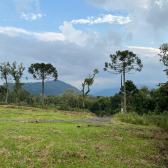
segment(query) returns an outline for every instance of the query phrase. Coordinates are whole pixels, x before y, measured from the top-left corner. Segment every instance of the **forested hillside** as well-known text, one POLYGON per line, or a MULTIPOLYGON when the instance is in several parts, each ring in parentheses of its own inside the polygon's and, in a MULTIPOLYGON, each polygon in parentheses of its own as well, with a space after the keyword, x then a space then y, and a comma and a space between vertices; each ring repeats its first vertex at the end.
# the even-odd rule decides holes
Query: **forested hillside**
MULTIPOLYGON (((80 91, 79 92, 78 94, 82 94, 82 91, 79 90, 75 87, 71 85, 66 83, 59 80, 55 81, 57 82, 53 81, 49 81, 45 82, 44 87, 44 94, 45 96, 52 95, 57 96, 64 93, 64 90, 67 90, 68 88, 73 89, 76 91, 80 91)), ((32 95, 37 94, 41 94, 42 92, 42 83, 40 82, 36 82, 32 83, 26 83, 22 86, 22 90, 23 89, 31 93, 32 95)), ((13 90, 14 83, 10 83, 9 86, 10 90, 13 90)))

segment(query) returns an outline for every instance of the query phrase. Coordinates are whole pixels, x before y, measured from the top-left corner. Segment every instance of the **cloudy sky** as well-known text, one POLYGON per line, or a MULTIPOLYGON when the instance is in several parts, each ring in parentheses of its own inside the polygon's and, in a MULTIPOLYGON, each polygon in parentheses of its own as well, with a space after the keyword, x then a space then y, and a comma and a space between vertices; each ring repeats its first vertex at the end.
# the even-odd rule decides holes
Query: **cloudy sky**
MULTIPOLYGON (((120 85, 120 81, 121 75, 111 74, 103 70, 106 62, 111 62, 109 55, 114 54, 119 50, 129 50, 135 53, 141 60, 144 67, 141 72, 136 72, 133 74, 126 74, 126 80, 131 80, 136 84, 146 84, 154 87, 158 82, 163 83, 167 81, 166 73, 162 71, 167 68, 159 61, 160 57, 158 56, 160 44, 168 43, 168 0, 80 0, 48 0, 0 0, 0 53, 1 63, 9 61, 11 63, 15 60, 18 64, 22 63, 26 68, 22 81, 26 82, 24 77, 33 78, 27 71, 31 63, 50 63, 58 70, 58 79, 81 89, 81 84, 88 75, 93 73, 93 69, 97 68, 100 72, 95 77, 95 81, 91 89, 93 91, 100 91, 104 89, 113 88, 120 85)), ((0 80, 0 85, 4 82, 0 80)), ((111 72, 115 72, 113 69, 111 72)))

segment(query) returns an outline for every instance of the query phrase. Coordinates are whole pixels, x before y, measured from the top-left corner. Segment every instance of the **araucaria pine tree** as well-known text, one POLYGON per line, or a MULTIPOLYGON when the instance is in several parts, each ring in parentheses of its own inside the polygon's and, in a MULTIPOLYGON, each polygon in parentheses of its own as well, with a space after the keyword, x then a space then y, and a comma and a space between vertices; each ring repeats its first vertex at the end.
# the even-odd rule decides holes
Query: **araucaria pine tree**
POLYGON ((131 71, 131 70, 135 70, 134 74, 137 71, 141 72, 143 65, 141 64, 141 60, 132 52, 127 50, 123 51, 116 51, 116 54, 110 55, 110 60, 111 58, 112 63, 105 62, 105 66, 104 71, 106 71, 112 74, 119 74, 123 73, 124 81, 124 105, 123 112, 126 113, 126 94, 125 77, 125 73, 127 73, 131 71), (108 71, 108 68, 115 70, 118 73, 113 73, 110 71, 108 71), (135 66, 139 66, 139 68, 135 68, 135 66))
POLYGON ((57 71, 55 67, 49 63, 50 64, 40 63, 42 64, 38 63, 34 63, 36 64, 31 64, 31 65, 28 70, 29 73, 32 74, 34 79, 42 79, 42 108, 44 108, 44 80, 49 77, 55 78, 54 79, 54 81, 56 81, 58 77, 58 75, 57 71))

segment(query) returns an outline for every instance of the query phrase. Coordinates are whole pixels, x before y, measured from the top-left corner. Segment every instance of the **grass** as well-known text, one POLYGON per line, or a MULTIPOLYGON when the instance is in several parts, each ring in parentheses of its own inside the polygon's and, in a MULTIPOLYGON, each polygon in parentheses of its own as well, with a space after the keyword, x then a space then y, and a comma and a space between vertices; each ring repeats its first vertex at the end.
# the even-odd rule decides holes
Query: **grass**
POLYGON ((144 114, 141 116, 134 112, 129 112, 125 114, 123 114, 119 113, 115 115, 116 118, 121 121, 133 124, 147 125, 151 124, 149 125, 155 125, 164 129, 168 131, 168 112, 165 111, 163 114, 159 115, 154 115, 154 114, 150 116, 146 114, 144 114))
POLYGON ((79 112, 72 112, 64 111, 49 109, 45 109, 43 110, 39 108, 28 107, 14 106, 1 105, 0 108, 1 108, 0 113, 0 120, 15 120, 26 121, 28 122, 37 120, 40 121, 45 121, 62 120, 66 121, 69 120, 74 120, 92 118, 90 117, 96 116, 92 113, 84 112, 77 113, 79 112))
POLYGON ((61 119, 65 122, 55 123, 23 123, 4 121, 0 121, 0 167, 5 168, 27 168, 32 167, 39 168, 44 167, 49 168, 53 167, 57 168, 75 168, 79 167, 86 168, 107 168, 115 167, 119 168, 140 167, 153 168, 157 167, 159 168, 163 167, 164 168, 168 167, 168 133, 162 130, 161 128, 153 126, 139 125, 135 125, 121 122, 115 118, 110 122, 101 124, 91 123, 77 123, 69 122, 66 120, 89 118, 93 117, 90 113, 86 116, 79 113, 65 112, 59 113, 61 112, 47 111, 33 108, 29 109, 21 109, 0 107, 0 115, 6 119, 10 119, 6 117, 13 117, 17 120, 24 119, 23 116, 29 118, 36 116, 37 118, 41 116, 45 118, 48 113, 48 118, 53 120, 52 115, 54 115, 55 119, 61 119), (80 127, 76 127, 79 125, 83 125, 80 127), (69 115, 62 115, 65 113, 69 115))

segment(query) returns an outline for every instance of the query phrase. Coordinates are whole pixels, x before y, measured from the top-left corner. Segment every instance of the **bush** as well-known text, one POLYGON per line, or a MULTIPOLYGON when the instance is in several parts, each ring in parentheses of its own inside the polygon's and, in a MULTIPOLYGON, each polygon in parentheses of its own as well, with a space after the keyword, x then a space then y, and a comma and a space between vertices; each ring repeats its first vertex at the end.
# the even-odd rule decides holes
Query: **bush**
POLYGON ((159 128, 160 124, 160 120, 157 121, 157 125, 159 128))
MULTIPOLYGON (((152 115, 143 114, 142 116, 141 116, 134 112, 129 113, 123 114, 119 113, 114 115, 114 117, 118 118, 119 120, 123 122, 127 122, 133 124, 150 125, 148 124, 155 125, 162 128, 166 130, 168 130, 168 116, 167 112, 165 112, 161 115, 154 115, 152 112, 152 115)), ((148 113, 150 113, 149 111, 148 113)))
POLYGON ((149 110, 148 113, 149 116, 152 116, 154 113, 149 110))
POLYGON ((8 105, 4 102, 0 102, 0 105, 8 105))
POLYGON ((59 110, 69 111, 70 109, 70 108, 66 106, 68 105, 63 104, 62 103, 58 109, 59 110))
POLYGON ((161 109, 158 105, 154 110, 155 115, 160 115, 161 111, 161 109))
POLYGON ((168 110, 167 112, 166 110, 162 112, 161 115, 165 116, 166 114, 168 117, 168 110))

